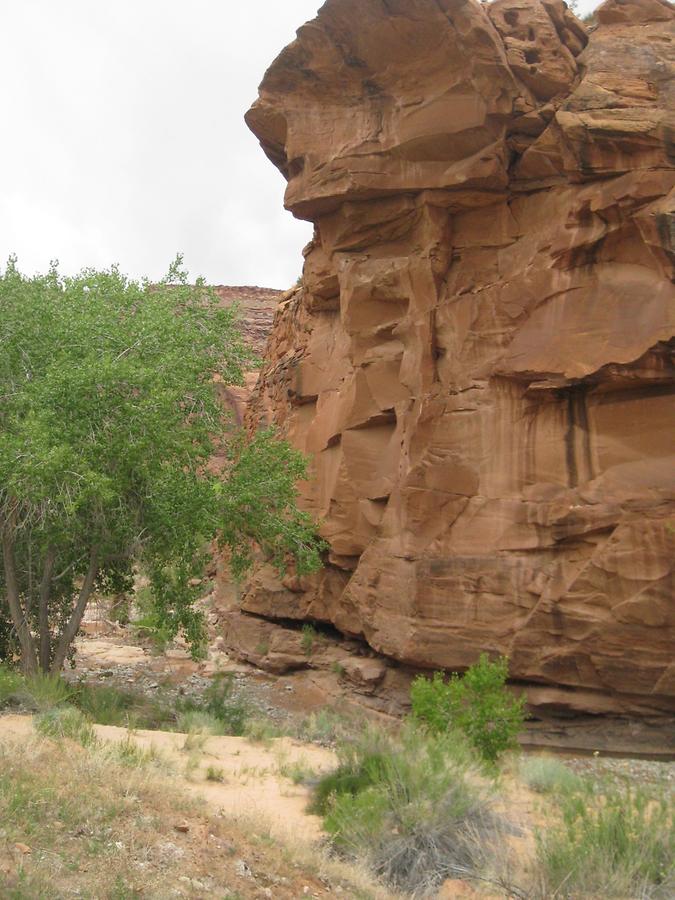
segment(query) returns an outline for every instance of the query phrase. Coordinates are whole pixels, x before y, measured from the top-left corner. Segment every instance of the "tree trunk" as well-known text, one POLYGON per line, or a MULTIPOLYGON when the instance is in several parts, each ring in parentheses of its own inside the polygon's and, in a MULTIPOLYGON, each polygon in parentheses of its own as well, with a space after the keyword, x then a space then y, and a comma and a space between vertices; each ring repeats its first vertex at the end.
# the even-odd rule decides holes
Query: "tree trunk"
POLYGON ((34 674, 38 668, 38 662, 35 643, 23 610, 21 604, 16 572, 14 553, 13 528, 13 521, 5 522, 2 532, 2 538, 3 560, 7 600, 13 624, 21 646, 23 667, 26 674, 34 674))
POLYGON ((60 637, 51 666, 51 672, 55 674, 59 673, 65 661, 69 648, 77 633, 93 589, 96 577, 99 569, 98 548, 94 546, 91 550, 89 567, 86 575, 76 604, 71 616, 60 637))
POLYGON ((47 674, 50 670, 51 642, 51 636, 49 624, 49 603, 56 556, 54 547, 49 547, 46 555, 40 587, 39 598, 39 659, 40 669, 47 674))

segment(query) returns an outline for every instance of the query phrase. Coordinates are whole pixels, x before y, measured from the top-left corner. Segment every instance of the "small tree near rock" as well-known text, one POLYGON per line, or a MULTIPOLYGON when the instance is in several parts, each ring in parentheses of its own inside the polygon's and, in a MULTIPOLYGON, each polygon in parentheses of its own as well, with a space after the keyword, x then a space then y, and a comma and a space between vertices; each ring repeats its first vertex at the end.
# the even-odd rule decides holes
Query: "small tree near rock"
POLYGON ((505 657, 492 661, 483 653, 478 662, 470 667, 463 677, 454 672, 448 681, 441 672, 436 672, 431 680, 419 675, 411 685, 412 714, 438 734, 454 728, 463 732, 484 760, 493 764, 506 750, 517 748, 517 738, 526 717, 524 697, 517 698, 507 689, 508 661, 505 657))
POLYGON ((129 280, 114 267, 105 271, 86 270, 74 277, 62 277, 54 264, 46 276, 24 277, 11 258, 0 280, 0 654, 9 656, 10 630, 26 671, 59 672, 67 658, 91 596, 97 591, 116 595, 130 589, 134 566, 141 563, 151 582, 155 611, 173 637, 180 630, 194 647, 203 636, 202 618, 193 608, 198 582, 213 542, 228 550, 238 576, 252 563, 251 540, 281 569, 292 557, 300 574, 319 567, 321 545, 310 517, 296 507, 296 482, 307 474, 305 459, 268 429, 245 441, 228 423, 214 393, 214 378, 228 385, 243 383, 243 369, 252 362, 238 326, 236 309, 222 308, 216 295, 201 280, 191 286, 178 258, 161 284, 129 280), (209 468, 215 440, 226 445, 229 458, 224 475, 209 468))

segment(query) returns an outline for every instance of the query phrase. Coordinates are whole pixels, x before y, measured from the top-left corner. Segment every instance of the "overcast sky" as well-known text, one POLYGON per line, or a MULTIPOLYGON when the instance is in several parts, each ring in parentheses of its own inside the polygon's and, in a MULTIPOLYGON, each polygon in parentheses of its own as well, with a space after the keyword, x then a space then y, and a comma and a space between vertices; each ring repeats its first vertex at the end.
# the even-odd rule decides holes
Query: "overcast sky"
MULTIPOLYGON (((242 120, 265 70, 301 24, 314 16, 322 0, 117 0, 0 0, 0 94, 4 124, 0 152, 0 264, 14 251, 23 271, 45 270, 51 258, 59 258, 63 272, 118 262, 128 274, 160 278, 179 249, 192 273, 218 284, 249 284, 285 288, 299 276, 302 247, 311 237, 311 226, 283 211, 284 179, 267 160, 242 120)), ((597 0, 581 0, 581 13, 597 5, 597 0)))

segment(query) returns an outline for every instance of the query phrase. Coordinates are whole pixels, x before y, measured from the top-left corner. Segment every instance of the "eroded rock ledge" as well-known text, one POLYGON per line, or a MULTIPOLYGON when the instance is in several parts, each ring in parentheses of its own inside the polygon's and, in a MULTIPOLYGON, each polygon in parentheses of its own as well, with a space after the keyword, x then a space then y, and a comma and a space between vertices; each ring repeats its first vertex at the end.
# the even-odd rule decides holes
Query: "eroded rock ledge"
POLYGON ((472 0, 329 0, 270 67, 247 121, 287 180, 286 206, 297 216, 315 222, 315 237, 305 252, 304 285, 279 307, 249 414, 252 422, 274 420, 313 460, 313 478, 304 495, 330 545, 329 565, 317 579, 279 581, 262 568, 243 597, 243 609, 269 617, 322 620, 408 666, 461 669, 486 651, 509 654, 515 680, 542 686, 531 693, 578 710, 641 713, 672 710, 675 705, 674 651, 675 461, 673 457, 675 197, 675 12, 664 0, 609 0, 598 12, 598 26, 590 35, 560 0, 499 0, 486 6, 472 0))

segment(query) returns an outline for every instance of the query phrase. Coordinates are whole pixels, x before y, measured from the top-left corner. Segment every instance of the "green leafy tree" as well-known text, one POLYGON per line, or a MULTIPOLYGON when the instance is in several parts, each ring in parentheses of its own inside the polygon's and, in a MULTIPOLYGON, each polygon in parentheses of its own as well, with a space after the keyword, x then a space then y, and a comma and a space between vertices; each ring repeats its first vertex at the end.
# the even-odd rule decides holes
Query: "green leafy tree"
POLYGON ((225 308, 202 280, 191 286, 178 258, 160 284, 129 280, 115 267, 105 271, 85 270, 76 277, 62 277, 54 264, 46 276, 24 277, 12 257, 0 277, 0 528, 2 555, 0 571, 0 653, 10 654, 9 641, 14 639, 26 670, 59 671, 66 660, 93 592, 116 594, 131 588, 134 566, 141 563, 150 579, 156 614, 172 636, 181 630, 194 646, 203 638, 203 623, 193 608, 196 589, 189 584, 201 572, 214 543, 231 551, 235 573, 240 576, 252 562, 251 540, 281 569, 293 557, 300 573, 319 568, 322 545, 309 516, 296 507, 296 481, 306 476, 305 459, 269 430, 261 431, 248 443, 236 434, 217 399, 213 380, 239 385, 251 357, 242 338, 235 308, 225 308), (228 465, 219 475, 209 465, 215 443, 228 446, 228 465))
POLYGON ((517 748, 517 738, 526 717, 524 697, 516 698, 507 690, 508 660, 504 657, 491 662, 486 654, 482 654, 478 662, 471 666, 463 677, 454 672, 447 682, 442 672, 436 672, 431 680, 419 675, 411 685, 412 714, 438 734, 455 727, 463 732, 486 762, 495 762, 506 750, 517 748))

